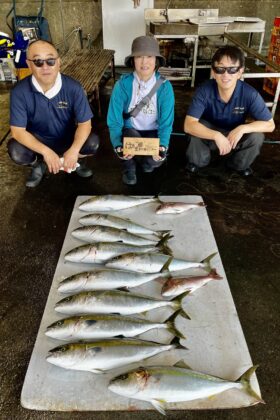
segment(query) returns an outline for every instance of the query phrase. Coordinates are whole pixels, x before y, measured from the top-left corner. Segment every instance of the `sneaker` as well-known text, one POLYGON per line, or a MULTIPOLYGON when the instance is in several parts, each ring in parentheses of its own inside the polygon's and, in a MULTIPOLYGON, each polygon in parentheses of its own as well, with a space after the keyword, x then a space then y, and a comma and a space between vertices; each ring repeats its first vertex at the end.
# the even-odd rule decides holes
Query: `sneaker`
POLYGON ((93 175, 93 171, 88 167, 87 167, 85 162, 82 161, 81 160, 79 168, 78 166, 76 170, 77 175, 83 178, 87 178, 93 175))
POLYGON ((43 177, 46 170, 46 164, 43 162, 38 162, 40 163, 36 163, 32 168, 31 172, 28 177, 25 185, 32 188, 38 186, 41 181, 43 177))
POLYGON ((186 169, 187 171, 191 173, 197 173, 199 169, 196 165, 190 162, 188 164, 187 162, 186 169))
POLYGON ((127 185, 134 185, 138 182, 137 181, 136 175, 134 171, 126 171, 128 172, 124 172, 122 178, 123 183, 127 185))
POLYGON ((245 169, 246 170, 238 171, 238 172, 241 176, 246 177, 253 175, 253 170, 249 167, 245 169))
POLYGON ((143 172, 146 173, 150 173, 154 171, 154 167, 151 166, 146 164, 147 165, 143 164, 142 167, 143 172))

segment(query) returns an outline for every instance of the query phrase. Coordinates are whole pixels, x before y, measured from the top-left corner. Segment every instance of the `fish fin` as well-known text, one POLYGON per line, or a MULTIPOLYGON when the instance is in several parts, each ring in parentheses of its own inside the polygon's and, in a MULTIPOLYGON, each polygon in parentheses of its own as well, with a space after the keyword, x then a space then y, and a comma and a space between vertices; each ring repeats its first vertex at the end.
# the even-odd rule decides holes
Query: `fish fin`
POLYGON ((156 246, 164 253, 170 255, 172 255, 172 250, 168 247, 167 242, 170 239, 174 237, 174 236, 169 233, 166 233, 160 240, 157 244, 156 246))
POLYGON ((263 403, 265 404, 264 400, 253 390, 250 383, 250 379, 252 375, 258 367, 258 365, 253 365, 255 366, 252 366, 244 373, 242 375, 236 382, 240 382, 243 386, 244 389, 246 393, 256 399, 258 402, 263 403))
POLYGON ((180 338, 176 336, 171 340, 172 341, 168 344, 173 345, 177 346, 176 347, 176 349, 182 349, 186 350, 186 349, 188 350, 185 346, 181 345, 180 340, 180 338))
POLYGON ((175 312, 180 313, 180 315, 187 319, 191 319, 187 312, 183 309, 182 304, 182 302, 184 299, 189 293, 189 291, 185 291, 187 292, 182 293, 179 297, 177 296, 170 300, 173 301, 177 306, 177 308, 180 309, 175 312))
POLYGON ((117 288, 117 290, 125 292, 128 292, 129 290, 129 288, 125 286, 117 288))
POLYGON ((211 271, 211 267, 210 262, 214 256, 218 254, 218 252, 216 252, 211 254, 203 260, 200 262, 205 265, 205 269, 208 271, 211 271))
POLYGON ((184 363, 186 362, 182 359, 180 360, 173 365, 175 367, 183 368, 192 370, 192 369, 188 364, 184 363))
POLYGON ((166 416, 166 414, 164 406, 165 401, 161 400, 151 399, 153 400, 150 400, 151 403, 156 410, 163 415, 166 416))
POLYGON ((160 273, 162 273, 166 271, 170 271, 168 269, 170 264, 174 258, 173 256, 170 256, 163 266, 162 267, 160 271, 160 273))
POLYGON ((169 332, 170 332, 176 336, 182 338, 182 339, 186 339, 186 338, 176 327, 175 322, 178 315, 179 311, 172 313, 171 316, 164 322, 167 324, 168 328, 167 328, 169 332))
POLYGON ((218 274, 215 268, 211 268, 211 270, 208 274, 210 277, 210 275, 212 276, 214 280, 220 280, 224 278, 218 274))

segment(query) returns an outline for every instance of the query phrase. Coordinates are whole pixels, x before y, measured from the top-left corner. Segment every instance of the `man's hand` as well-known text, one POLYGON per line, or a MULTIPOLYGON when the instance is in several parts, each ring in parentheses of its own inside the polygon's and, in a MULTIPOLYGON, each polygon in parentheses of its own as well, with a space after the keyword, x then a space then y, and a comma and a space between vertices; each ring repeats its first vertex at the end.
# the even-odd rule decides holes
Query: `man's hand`
POLYGON ((61 165, 60 159, 58 155, 52 150, 48 148, 47 149, 43 154, 44 161, 45 161, 48 167, 49 172, 52 173, 56 174, 59 172, 61 165))
POLYGON ((243 126, 241 125, 230 131, 227 137, 231 145, 232 149, 235 149, 236 146, 244 134, 245 134, 243 130, 243 126))
POLYGON ((223 135, 222 133, 218 132, 214 139, 215 142, 219 150, 221 156, 222 155, 226 155, 226 154, 230 153, 230 152, 232 148, 231 144, 228 138, 223 135))
POLYGON ((123 152, 123 148, 119 146, 115 148, 115 151, 118 157, 122 160, 129 160, 133 158, 135 156, 133 155, 124 155, 123 152))
POLYGON ((76 165, 78 160, 79 155, 79 151, 78 150, 71 147, 63 154, 64 159, 63 166, 65 171, 67 172, 68 170, 71 171, 76 169, 76 165))
POLYGON ((153 160, 156 161, 160 161, 165 159, 166 157, 167 151, 166 147, 162 146, 160 146, 159 149, 159 155, 157 155, 153 156, 153 160))

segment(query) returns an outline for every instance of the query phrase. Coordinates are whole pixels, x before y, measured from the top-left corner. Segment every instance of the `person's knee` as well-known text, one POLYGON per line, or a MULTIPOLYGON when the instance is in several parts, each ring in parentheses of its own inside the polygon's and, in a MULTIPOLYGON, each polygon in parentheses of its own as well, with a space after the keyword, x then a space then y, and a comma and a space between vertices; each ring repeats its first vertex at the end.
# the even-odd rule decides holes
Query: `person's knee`
POLYGON ((21 165, 28 165, 33 163, 36 159, 36 157, 35 153, 23 146, 14 139, 10 139, 7 145, 8 153, 10 157, 16 164, 21 165))
POLYGON ((100 144, 100 140, 98 136, 94 133, 91 133, 88 138, 85 144, 85 146, 81 149, 82 154, 88 154, 86 155, 92 154, 96 154, 100 144))
POLYGON ((260 149, 263 144, 265 137, 266 136, 262 133, 249 133, 246 137, 246 142, 247 146, 256 147, 254 148, 260 149))

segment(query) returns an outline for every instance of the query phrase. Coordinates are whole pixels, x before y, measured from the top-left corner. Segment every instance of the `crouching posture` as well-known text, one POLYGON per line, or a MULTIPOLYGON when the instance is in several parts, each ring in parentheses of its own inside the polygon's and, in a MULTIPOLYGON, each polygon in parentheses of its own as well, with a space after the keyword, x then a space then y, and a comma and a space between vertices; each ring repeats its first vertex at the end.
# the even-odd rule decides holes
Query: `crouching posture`
POLYGON ((170 82, 162 78, 157 70, 159 66, 163 66, 166 63, 164 57, 160 55, 159 46, 155 38, 147 36, 140 36, 133 41, 131 54, 125 60, 125 65, 134 69, 131 73, 122 76, 115 86, 113 90, 109 106, 107 121, 110 133, 110 138, 115 151, 123 163, 123 182, 129 185, 133 185, 137 183, 136 174, 136 165, 139 164, 142 168, 143 172, 151 172, 156 168, 162 165, 166 158, 174 117, 174 95, 172 86, 170 82), (123 137, 160 138, 159 156, 136 156, 123 154, 123 137))
POLYGON ((264 140, 264 133, 273 131, 275 127, 272 116, 260 94, 252 87, 246 83, 239 80, 244 70, 245 61, 243 52, 235 46, 224 46, 216 51, 212 59, 212 78, 197 89, 185 118, 184 129, 190 136, 190 141, 187 151, 187 170, 194 173, 200 168, 207 166, 210 162, 212 152, 217 152, 221 155, 227 155, 227 166, 245 176, 252 175, 251 165, 259 154, 264 140))
MULTIPOLYGON (((46 41, 39 40, 30 44, 27 51, 27 63, 33 74, 19 82, 11 92, 10 111, 10 122, 12 138, 8 144, 8 151, 11 158, 16 164, 30 166, 32 170, 25 185, 29 187, 35 187, 40 183, 47 167, 50 173, 57 174, 62 166, 65 171, 69 172, 76 169, 78 159, 86 156, 95 154, 99 145, 99 138, 91 130, 91 119, 93 115, 82 86, 75 80, 60 73, 60 59, 57 51, 53 45, 46 41)), ((80 165, 77 169, 77 174, 82 177, 88 177, 92 175, 92 170, 86 167, 82 160, 80 165)))

